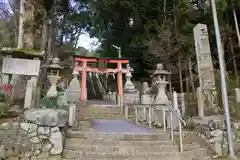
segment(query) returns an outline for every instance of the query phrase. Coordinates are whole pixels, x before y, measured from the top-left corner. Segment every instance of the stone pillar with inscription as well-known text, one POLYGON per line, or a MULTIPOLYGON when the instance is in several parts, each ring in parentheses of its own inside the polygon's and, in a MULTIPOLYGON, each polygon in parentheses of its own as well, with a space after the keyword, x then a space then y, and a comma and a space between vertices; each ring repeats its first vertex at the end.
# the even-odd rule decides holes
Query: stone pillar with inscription
MULTIPOLYGON (((195 45, 197 60, 198 71, 199 77, 199 85, 200 83, 199 90, 199 94, 201 102, 198 103, 198 107, 201 111, 203 107, 206 114, 210 112, 217 112, 218 110, 218 106, 217 104, 215 82, 214 71, 212 61, 210 48, 209 41, 207 26, 204 24, 198 24, 193 28, 194 34, 195 45)), ((203 116, 202 114, 201 117, 203 116)))
MULTIPOLYGON (((32 87, 33 87, 32 91, 33 90, 32 106, 36 106, 34 107, 38 106, 37 101, 38 98, 39 100, 40 96, 40 92, 37 92, 41 90, 38 90, 38 82, 39 76, 37 75, 33 75, 35 76, 31 76, 31 80, 33 85, 32 87)), ((39 58, 34 58, 34 60, 36 60, 40 61, 39 58)))
POLYGON ((27 81, 25 96, 24 103, 24 109, 30 109, 34 107, 33 105, 32 107, 33 103, 34 96, 33 92, 34 92, 35 79, 32 79, 32 78, 27 81))
MULTIPOLYGON (((37 100, 40 93, 38 95, 37 91, 38 75, 31 75, 31 77, 27 82, 25 95, 24 104, 24 108, 27 109, 35 108, 37 104, 37 100)), ((38 63, 37 67, 34 65, 31 66, 37 71, 35 72, 39 72, 40 66, 40 60, 37 58, 35 58, 32 62, 36 61, 37 65, 38 63), (35 67, 37 68, 34 68, 35 67)))

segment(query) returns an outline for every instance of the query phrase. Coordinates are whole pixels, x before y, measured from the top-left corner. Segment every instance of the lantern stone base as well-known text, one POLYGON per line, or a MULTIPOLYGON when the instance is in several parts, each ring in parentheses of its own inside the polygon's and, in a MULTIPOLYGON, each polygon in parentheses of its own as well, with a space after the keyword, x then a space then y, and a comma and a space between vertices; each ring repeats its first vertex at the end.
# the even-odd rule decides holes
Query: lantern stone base
POLYGON ((146 104, 147 105, 152 104, 152 95, 148 94, 145 94, 141 95, 141 104, 146 104))
POLYGON ((135 91, 124 91, 124 98, 123 96, 124 100, 123 99, 124 103, 125 104, 140 104, 140 100, 139 91, 137 90, 133 90, 135 91))

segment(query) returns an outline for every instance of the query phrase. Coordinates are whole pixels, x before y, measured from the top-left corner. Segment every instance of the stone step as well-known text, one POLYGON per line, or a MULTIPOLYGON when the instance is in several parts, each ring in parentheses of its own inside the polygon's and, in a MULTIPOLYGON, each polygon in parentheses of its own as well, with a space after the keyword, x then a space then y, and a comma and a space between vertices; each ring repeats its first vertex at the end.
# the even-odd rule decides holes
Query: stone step
POLYGON ((79 116, 81 115, 76 115, 76 117, 78 117, 82 118, 80 117, 85 118, 94 118, 92 119, 97 118, 115 118, 113 117, 118 118, 123 118, 126 116, 120 115, 85 115, 79 116))
POLYGON ((122 110, 118 107, 105 107, 99 106, 101 107, 95 107, 92 106, 88 107, 80 107, 76 109, 77 113, 79 111, 85 111, 100 112, 119 112, 122 110))
MULTIPOLYGON (((86 145, 87 149, 88 148, 91 146, 93 146, 93 148, 102 148, 100 147, 106 148, 106 146, 113 148, 120 147, 118 148, 125 147, 129 147, 138 149, 141 145, 141 147, 151 148, 152 146, 153 150, 155 147, 156 149, 163 148, 171 148, 179 150, 178 149, 178 145, 173 145, 173 142, 171 141, 126 141, 104 140, 97 140, 93 141, 89 140, 72 138, 68 138, 65 145, 65 148, 69 149, 73 149, 78 150, 78 149, 84 147, 81 145, 86 145)), ((183 146, 183 150, 185 151, 188 151, 194 149, 201 148, 199 144, 198 143, 195 143, 191 144, 187 144, 183 146)))
POLYGON ((180 160, 212 160, 214 159, 208 156, 204 156, 206 157, 181 157, 180 160))
MULTIPOLYGON (((117 113, 119 114, 76 114, 76 117, 125 117, 125 115, 123 114, 117 113)), ((135 116, 131 115, 127 116, 130 118, 135 118, 135 116)))
POLYGON ((191 151, 180 153, 179 152, 179 156, 177 153, 170 154, 168 153, 162 153, 156 152, 158 153, 153 152, 153 154, 146 154, 144 151, 141 155, 137 155, 117 154, 114 152, 112 152, 116 154, 112 154, 103 153, 101 154, 92 152, 76 151, 65 149, 64 152, 63 157, 68 159, 72 159, 81 160, 81 159, 88 160, 96 159, 101 160, 108 160, 106 159, 113 160, 124 160, 122 159, 129 160, 157 160, 161 159, 166 160, 212 160, 212 158, 204 155, 203 149, 199 149, 191 151))
POLYGON ((121 140, 105 139, 101 139, 91 140, 91 138, 87 139, 71 138, 67 138, 66 143, 66 144, 73 145, 85 144, 88 145, 97 145, 99 144, 105 146, 131 146, 133 147, 141 145, 142 146, 147 146, 151 145, 152 146, 169 145, 173 145, 173 142, 168 140, 163 141, 155 140, 154 141, 150 140, 130 140, 132 141, 126 140, 121 140))
POLYGON ((93 114, 89 113, 91 114, 80 114, 82 115, 76 114, 76 117, 80 116, 81 117, 124 117, 124 115, 122 114, 117 113, 119 114, 93 114))
POLYGON ((118 158, 116 159, 121 159, 136 158, 136 159, 141 157, 141 158, 145 157, 146 160, 146 158, 151 159, 150 157, 159 158, 166 160, 168 158, 172 160, 177 160, 179 155, 178 152, 150 152, 152 153, 144 152, 140 152, 136 154, 128 153, 120 153, 112 152, 114 153, 98 152, 93 152, 77 151, 69 150, 65 149, 63 152, 63 156, 64 158, 73 159, 77 159, 81 158, 88 159, 92 158, 92 160, 95 159, 111 159, 111 158, 113 159, 118 158))
POLYGON ((110 117, 108 116, 112 117, 116 116, 117 117, 124 117, 124 114, 117 113, 117 114, 106 113, 102 114, 96 114, 88 113, 85 113, 81 114, 76 114, 77 118, 78 116, 83 117, 110 117))
MULTIPOLYGON (((76 111, 76 114, 90 113, 95 114, 123 114, 125 113, 119 110, 118 112, 118 110, 116 111, 110 111, 112 110, 107 111, 101 110, 103 111, 99 111, 85 110, 78 110, 80 111, 76 111)), ((127 112, 130 113, 128 114, 135 115, 135 113, 131 113, 127 112)))
POLYGON ((100 139, 106 140, 110 139, 111 140, 149 140, 158 141, 162 140, 163 141, 167 141, 169 140, 169 136, 165 133, 147 134, 128 134, 108 133, 92 132, 88 132, 76 131, 68 130, 67 133, 67 137, 72 138, 90 139, 93 140, 102 140, 100 139))
POLYGON ((111 146, 95 145, 90 145, 80 144, 78 145, 67 145, 66 144, 65 149, 77 151, 90 152, 95 152, 100 153, 98 152, 111 153, 128 154, 132 155, 136 155, 139 153, 147 153, 162 152, 167 153, 172 152, 176 152, 178 151, 178 147, 174 145, 170 145, 148 146, 111 146))
POLYGON ((202 147, 200 148, 205 148, 205 151, 206 149, 208 155, 210 156, 214 156, 216 154, 214 150, 211 148, 209 144, 208 145, 206 141, 205 143, 205 140, 200 137, 195 133, 194 132, 190 132, 184 131, 183 134, 184 138, 183 136, 183 143, 184 145, 189 144, 191 145, 193 142, 197 143, 202 147))
POLYGON ((127 152, 125 153, 150 152, 174 152, 178 151, 178 147, 171 142, 167 142, 159 141, 155 142, 155 141, 129 141, 110 141, 103 143, 101 143, 105 141, 97 141, 98 143, 85 140, 80 141, 75 139, 68 139, 65 145, 65 149, 74 150, 88 151, 95 152, 110 152, 110 153, 114 152, 123 153, 127 152))
POLYGON ((180 154, 181 159, 185 159, 183 158, 188 159, 200 158, 200 159, 205 157, 208 156, 205 149, 203 148, 195 148, 197 149, 188 150, 190 151, 185 151, 181 153, 180 154))
POLYGON ((96 117, 92 116, 93 117, 90 116, 88 117, 78 117, 75 119, 80 120, 95 120, 93 119, 98 120, 125 120, 125 117, 118 117, 114 116, 104 117, 98 117, 94 116, 96 117))
POLYGON ((78 115, 91 114, 114 114, 112 115, 116 114, 114 115, 119 114, 124 114, 122 112, 118 111, 104 111, 100 112, 86 111, 80 111, 75 113, 78 115))
POLYGON ((183 147, 183 151, 189 151, 195 149, 201 148, 201 146, 197 143, 193 142, 192 144, 184 144, 183 147))
POLYGON ((78 113, 80 114, 76 113, 77 116, 109 116, 107 115, 112 116, 120 116, 118 115, 124 116, 124 114, 118 113, 88 113, 84 112, 82 113, 78 113))

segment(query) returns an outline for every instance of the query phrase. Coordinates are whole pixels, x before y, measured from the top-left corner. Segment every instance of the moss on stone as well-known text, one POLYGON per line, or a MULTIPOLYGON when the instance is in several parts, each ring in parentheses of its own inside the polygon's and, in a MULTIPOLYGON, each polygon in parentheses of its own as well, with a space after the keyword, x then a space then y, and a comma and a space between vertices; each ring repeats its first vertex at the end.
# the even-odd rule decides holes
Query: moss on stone
POLYGON ((44 54, 45 53, 39 50, 30 49, 20 48, 21 49, 17 48, 2 48, 4 49, 0 50, 0 53, 5 56, 6 55, 12 55, 14 59, 15 58, 30 58, 39 57, 43 57, 44 54))
POLYGON ((39 50, 30 49, 20 48, 21 49, 17 48, 4 48, 0 51, 5 52, 19 52, 17 53, 22 52, 24 54, 39 55, 43 55, 43 52, 39 50))
POLYGON ((26 49, 23 48, 19 49, 15 49, 12 51, 16 51, 23 52, 28 54, 39 55, 43 55, 43 52, 39 50, 30 49, 26 49))

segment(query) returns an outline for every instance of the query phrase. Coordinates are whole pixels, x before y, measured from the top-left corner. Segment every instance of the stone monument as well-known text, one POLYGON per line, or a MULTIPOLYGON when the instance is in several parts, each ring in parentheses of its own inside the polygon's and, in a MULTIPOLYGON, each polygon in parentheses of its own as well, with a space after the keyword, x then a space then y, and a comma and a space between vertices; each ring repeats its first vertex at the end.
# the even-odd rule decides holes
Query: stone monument
POLYGON ((69 105, 69 115, 68 124, 69 126, 73 126, 75 122, 76 116, 76 105, 75 105, 78 101, 79 103, 81 92, 81 87, 78 79, 79 73, 77 71, 73 70, 73 78, 70 83, 68 87, 65 91, 67 101, 69 105))
POLYGON ((142 86, 141 95, 141 104, 151 104, 152 102, 150 93, 150 89, 148 83, 149 82, 143 82, 142 86))
POLYGON ((133 67, 132 69, 128 63, 127 66, 128 72, 126 74, 126 81, 124 85, 124 104, 139 104, 140 100, 139 96, 139 92, 135 87, 132 81, 131 82, 132 74, 133 70, 134 72, 133 67))
POLYGON ((66 92, 67 101, 70 102, 74 102, 74 103, 79 101, 80 100, 81 90, 81 86, 79 82, 78 77, 79 73, 77 71, 73 71, 73 78, 70 82, 68 87, 67 88, 65 92, 66 92))
POLYGON ((215 82, 213 66, 212 61, 208 35, 207 26, 204 24, 198 24, 193 28, 194 34, 195 46, 197 59, 198 69, 199 79, 199 83, 200 85, 198 91, 197 89, 198 95, 198 103, 199 117, 203 118, 206 111, 217 111, 217 104, 216 95, 215 82))

